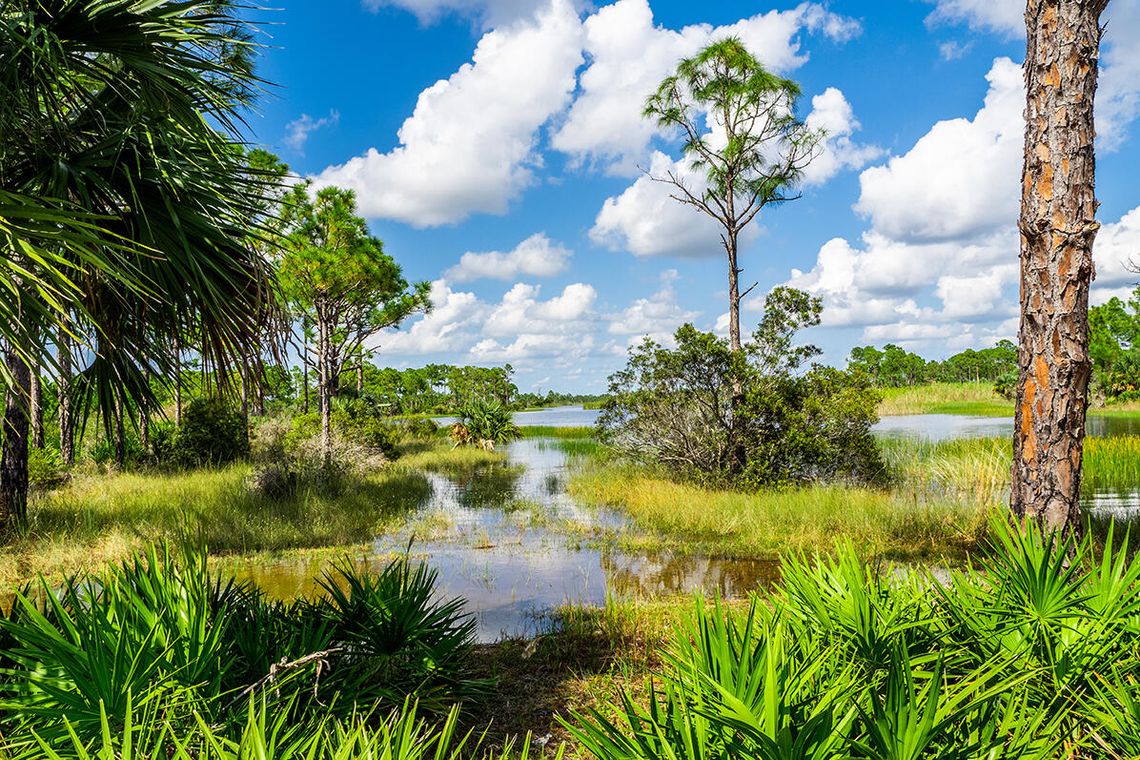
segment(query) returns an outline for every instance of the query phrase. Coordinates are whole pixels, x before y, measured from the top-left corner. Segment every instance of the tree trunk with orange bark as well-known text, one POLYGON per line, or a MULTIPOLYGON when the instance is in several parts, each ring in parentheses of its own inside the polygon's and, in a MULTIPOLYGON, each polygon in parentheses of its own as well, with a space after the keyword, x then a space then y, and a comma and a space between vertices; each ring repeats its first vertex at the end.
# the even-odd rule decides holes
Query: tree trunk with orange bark
POLYGON ((1015 423, 1011 500, 1012 512, 1023 521, 1032 520, 1049 530, 1079 532, 1081 525, 1079 498, 1088 386, 1091 368, 1088 350, 1088 296, 1094 273, 1092 247, 1099 226, 1096 218, 1093 102, 1097 84, 1097 63, 1101 34, 1100 17, 1109 0, 1028 0, 1026 13, 1027 39, 1025 74, 1027 94, 1025 146, 1020 224, 1021 244, 1021 315, 1019 339, 1019 377, 1015 423))

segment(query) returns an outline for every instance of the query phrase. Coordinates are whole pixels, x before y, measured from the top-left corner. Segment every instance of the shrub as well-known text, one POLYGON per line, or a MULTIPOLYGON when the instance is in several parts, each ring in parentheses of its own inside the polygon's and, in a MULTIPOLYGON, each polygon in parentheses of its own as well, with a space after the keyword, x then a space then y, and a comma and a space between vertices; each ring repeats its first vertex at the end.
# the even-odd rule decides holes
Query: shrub
POLYGON ((466 403, 459 411, 459 421, 452 426, 451 436, 457 445, 477 445, 489 449, 498 444, 506 443, 521 437, 521 430, 513 421, 513 411, 506 405, 494 400, 483 400, 466 403))
POLYGON ((1113 548, 1111 539, 1099 557, 1088 540, 1075 547, 1031 528, 1022 534, 1003 521, 993 523, 996 545, 978 567, 939 579, 926 570, 867 567, 848 545, 833 557, 788 559, 782 567, 782 581, 768 594, 756 597, 745 616, 698 601, 695 617, 664 656, 665 670, 653 678, 647 706, 627 693, 616 721, 612 714, 579 715, 568 727, 588 752, 600 760, 735 758, 956 758, 1135 757, 1140 745, 1139 632, 1133 622, 1140 608, 1140 562, 1130 561, 1127 547, 1113 548))
POLYGON ((68 579, 60 590, 42 580, 36 594, 18 594, 9 614, 0 620, 0 665, 6 674, 0 685, 0 736, 29 736, 33 731, 51 746, 67 745, 69 729, 83 743, 98 739, 106 727, 113 736, 157 710, 170 729, 186 736, 201 723, 221 727, 240 721, 249 694, 266 700, 283 719, 308 718, 314 726, 329 715, 397 709, 416 696, 423 710, 445 715, 452 705, 482 693, 487 684, 469 676, 468 663, 475 625, 459 600, 437 600, 435 572, 401 558, 374 575, 345 561, 324 574, 324 595, 314 601, 271 602, 252 586, 219 581, 208 575, 204 551, 188 550, 178 557, 152 548, 145 559, 136 558, 97 576, 68 579))
POLYGON ((57 450, 49 448, 30 448, 28 458, 28 481, 31 488, 41 490, 48 490, 59 486, 67 482, 69 475, 60 454, 57 450))
POLYGON ((182 423, 177 433, 174 458, 176 463, 185 466, 215 466, 230 463, 245 458, 249 453, 250 448, 247 424, 239 409, 223 398, 195 398, 185 406, 182 415, 182 423))
POLYGON ((610 377, 610 393, 599 419, 600 437, 633 457, 667 467, 671 471, 720 484, 751 488, 819 481, 848 480, 866 482, 879 480, 885 475, 871 431, 879 398, 866 375, 856 371, 842 371, 817 365, 805 369, 806 362, 819 353, 815 346, 794 344, 799 329, 818 324, 822 302, 799 291, 778 287, 768 296, 765 316, 750 340, 739 353, 731 350, 726 340, 684 324, 676 333, 676 349, 665 348, 648 339, 631 351, 628 366, 610 377))

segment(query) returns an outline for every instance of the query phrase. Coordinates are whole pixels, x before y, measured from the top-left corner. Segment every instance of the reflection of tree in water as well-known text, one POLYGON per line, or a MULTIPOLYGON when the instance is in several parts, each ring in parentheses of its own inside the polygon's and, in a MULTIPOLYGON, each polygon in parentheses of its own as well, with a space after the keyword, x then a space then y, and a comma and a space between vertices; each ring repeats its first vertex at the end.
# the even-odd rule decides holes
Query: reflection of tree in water
POLYGON ((631 555, 618 552, 604 552, 600 560, 610 588, 619 595, 655 595, 683 593, 698 589, 708 593, 715 592, 724 597, 739 597, 761 588, 769 588, 780 579, 780 564, 778 560, 738 559, 683 556, 661 553, 631 555))
POLYGON ((505 509, 514 501, 517 484, 525 470, 524 466, 498 463, 473 468, 460 472, 451 472, 446 476, 456 487, 456 499, 463 507, 471 509, 505 509))

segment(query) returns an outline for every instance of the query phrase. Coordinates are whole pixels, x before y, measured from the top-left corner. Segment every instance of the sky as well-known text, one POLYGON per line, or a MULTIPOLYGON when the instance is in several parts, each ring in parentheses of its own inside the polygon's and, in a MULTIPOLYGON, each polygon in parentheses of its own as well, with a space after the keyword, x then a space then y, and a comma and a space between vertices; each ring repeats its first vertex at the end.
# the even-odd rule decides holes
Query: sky
MULTIPOLYGON (((603 392, 608 375, 625 364, 628 348, 647 335, 663 343, 684 322, 723 333, 727 323, 727 266, 716 226, 698 212, 680 205, 647 175, 688 171, 676 137, 640 116, 645 98, 680 61, 716 39, 737 36, 767 68, 800 83, 799 117, 828 133, 822 152, 805 173, 800 199, 764 211, 744 237, 742 285, 757 285, 743 305, 742 329, 755 329, 768 290, 788 284, 821 296, 823 323, 804 335, 840 367, 854 345, 895 343, 934 359, 1017 336, 1017 226, 1023 134, 1023 0, 913 0, 812 2, 633 0, 588 4, 575 0, 294 0, 257 15, 265 48, 258 73, 272 84, 250 121, 252 140, 275 152, 300 176, 356 190, 359 210, 411 281, 431 281, 434 309, 373 341, 375 363, 403 368, 433 363, 512 365, 521 390, 603 392)), ((1098 196, 1101 202, 1093 302, 1128 293, 1140 279, 1127 265, 1140 257, 1140 0, 1112 0, 1106 15, 1097 106, 1098 196)))

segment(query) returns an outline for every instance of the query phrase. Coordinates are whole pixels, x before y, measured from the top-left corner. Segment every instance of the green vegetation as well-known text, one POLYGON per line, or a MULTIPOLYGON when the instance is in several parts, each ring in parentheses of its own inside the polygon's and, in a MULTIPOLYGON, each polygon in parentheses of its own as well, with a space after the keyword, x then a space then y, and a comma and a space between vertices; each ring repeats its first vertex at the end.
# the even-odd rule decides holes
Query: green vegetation
POLYGON ((870 346, 852 348, 847 368, 867 374, 875 385, 882 388, 900 388, 935 383, 988 385, 992 393, 996 386, 1003 386, 1011 382, 1008 378, 1012 374, 1016 379, 1017 363, 1017 346, 1008 340, 1000 340, 992 347, 978 350, 968 349, 941 361, 929 360, 893 344, 887 344, 881 349, 870 346))
POLYGON ((714 489, 676 481, 664 473, 658 474, 639 466, 612 464, 586 466, 572 477, 567 490, 585 503, 619 508, 647 533, 622 535, 618 539, 630 545, 664 546, 674 551, 736 557, 775 557, 786 551, 825 551, 838 535, 847 538, 866 556, 960 560, 984 537, 991 504, 964 504, 948 498, 916 500, 915 494, 837 485, 824 485, 754 492, 714 489))
POLYGON ((954 414, 1013 417, 1013 403, 994 394, 992 387, 982 384, 937 382, 911 386, 881 388, 882 398, 877 411, 882 415, 954 414))
POLYGON ((849 545, 832 558, 787 558, 779 585, 769 594, 756 597, 745 615, 731 615, 717 603, 697 602, 695 619, 680 629, 655 674, 651 693, 624 690, 618 708, 598 709, 565 721, 569 731, 589 754, 601 760, 648 758, 767 757, 1132 757, 1140 748, 1140 712, 1136 711, 1137 633, 1131 621, 1140 608, 1140 563, 1129 562, 1127 548, 1094 554, 1088 541, 1075 548, 1030 532, 1020 535, 1001 521, 994 524, 997 546, 971 571, 953 572, 943 581, 920 569, 900 573, 867 565, 849 545))
POLYGON ((450 435, 456 445, 477 446, 487 449, 493 449, 495 445, 507 443, 522 436, 521 429, 513 422, 513 410, 508 406, 494 400, 477 400, 467 404, 458 411, 459 420, 451 426, 450 435))
POLYGON ((593 427, 571 426, 573 427, 533 426, 520 426, 522 437, 541 438, 574 439, 587 439, 594 438, 597 434, 597 430, 593 427))
POLYGON ((747 489, 829 482, 874 482, 883 472, 871 431, 878 397, 862 375, 806 362, 820 353, 816 346, 795 344, 798 331, 818 324, 823 304, 819 298, 791 288, 779 287, 767 294, 763 318, 750 340, 737 350, 728 341, 685 324, 675 334, 676 349, 665 348, 650 339, 631 349, 627 366, 610 377, 609 398, 598 421, 601 439, 632 458, 714 486, 747 489))
POLYGON ((89 577, 69 578, 59 590, 43 582, 30 594, 20 594, 1 623, 0 658, 5 668, 0 724, 5 725, 0 751, 6 755, 79 751, 90 742, 102 740, 105 748, 129 753, 132 744, 162 750, 156 730, 187 743, 179 749, 191 756, 208 747, 207 734, 240 740, 252 710, 270 717, 275 733, 294 723, 307 728, 308 736, 291 729, 278 735, 283 740, 324 736, 328 719, 339 718, 358 724, 374 712, 406 709, 413 698, 421 711, 445 717, 453 706, 479 696, 489 685, 469 672, 474 621, 464 613, 462 600, 436 600, 434 572, 399 559, 376 574, 361 573, 344 561, 325 573, 317 598, 286 603, 270 602, 252 586, 219 582, 208 575, 204 554, 187 550, 176 558, 152 548, 148 554, 89 577))

